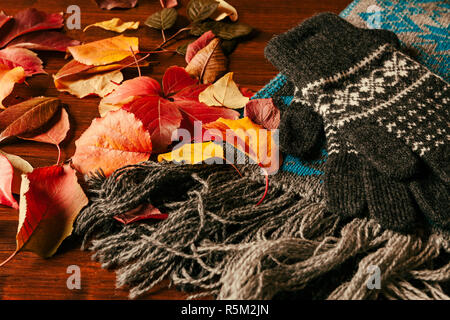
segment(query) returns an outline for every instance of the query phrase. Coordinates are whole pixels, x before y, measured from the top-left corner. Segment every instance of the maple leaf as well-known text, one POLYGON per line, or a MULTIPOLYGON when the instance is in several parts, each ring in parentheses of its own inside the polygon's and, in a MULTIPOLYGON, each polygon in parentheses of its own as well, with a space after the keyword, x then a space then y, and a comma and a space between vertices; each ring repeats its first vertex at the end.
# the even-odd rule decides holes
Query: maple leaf
POLYGON ((194 127, 194 121, 199 121, 203 123, 214 121, 221 117, 235 119, 239 118, 239 113, 223 108, 212 108, 198 101, 198 95, 208 86, 199 84, 197 79, 193 79, 182 67, 172 66, 166 70, 163 79, 163 89, 156 80, 148 77, 141 77, 126 81, 100 103, 100 107, 107 105, 120 107, 135 114, 141 120, 145 127, 151 134, 154 153, 166 152, 168 146, 172 143, 172 136, 175 130, 182 128, 192 131, 194 127))
POLYGON ((115 170, 123 166, 148 160, 152 151, 152 142, 149 134, 144 128, 143 124, 133 114, 121 109, 116 111, 110 112, 103 118, 97 118, 93 120, 90 126, 75 143, 76 151, 72 159, 74 167, 83 174, 89 174, 101 169, 105 175, 109 175, 115 170))
POLYGON ((40 30, 55 29, 63 28, 63 14, 61 13, 48 14, 33 8, 29 8, 17 13, 12 19, 12 23, 5 23, 1 26, 0 41, 0 48, 6 45, 14 39, 24 34, 40 30))

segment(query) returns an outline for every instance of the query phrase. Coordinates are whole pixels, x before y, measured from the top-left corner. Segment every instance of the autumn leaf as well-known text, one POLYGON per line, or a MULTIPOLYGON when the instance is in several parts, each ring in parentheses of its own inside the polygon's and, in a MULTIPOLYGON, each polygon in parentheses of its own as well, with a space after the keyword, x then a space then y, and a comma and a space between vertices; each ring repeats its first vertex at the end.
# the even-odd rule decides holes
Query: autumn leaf
POLYGON ((16 67, 23 67, 26 77, 31 76, 35 74, 46 74, 43 68, 42 61, 38 58, 37 54, 27 49, 21 48, 14 48, 8 47, 0 51, 0 64, 5 64, 8 68, 12 69, 16 67))
POLYGON ((114 216, 113 218, 123 224, 126 225, 139 221, 146 220, 163 220, 168 218, 168 214, 164 214, 160 212, 160 210, 149 203, 144 203, 133 209, 121 214, 114 216))
POLYGON ((230 17, 230 20, 234 22, 238 20, 238 14, 236 9, 231 5, 225 1, 223 0, 217 0, 218 2, 218 6, 216 10, 210 17, 212 19, 218 21, 225 19, 226 17, 230 17))
POLYGON ((134 8, 139 0, 95 0, 98 6, 102 9, 110 10, 116 8, 121 8, 125 9, 130 8, 134 8))
POLYGON ((5 24, 11 19, 13 18, 11 16, 7 16, 3 11, 0 11, 0 28, 5 24))
POLYGON ((32 171, 33 171, 33 167, 25 160, 17 155, 9 154, 0 150, 0 154, 1 154, 7 158, 13 167, 14 174, 13 175, 11 191, 14 194, 20 195, 20 188, 22 180, 21 175, 24 173, 28 173, 32 171))
POLYGON ((93 65, 97 66, 110 64, 124 59, 133 55, 133 52, 137 53, 139 50, 138 46, 139 42, 138 37, 126 37, 122 35, 116 37, 100 40, 77 46, 66 48, 72 55, 74 59, 81 63, 88 65, 93 65))
POLYGON ((190 44, 187 46, 185 59, 188 64, 192 59, 198 52, 199 51, 208 45, 215 37, 214 33, 211 31, 207 31, 209 32, 206 32, 195 41, 190 44))
POLYGON ((15 84, 23 82, 25 78, 25 70, 21 67, 16 67, 11 69, 6 65, 0 63, 0 109, 5 109, 5 107, 2 103, 5 98, 12 92, 15 84))
POLYGON ((213 0, 191 0, 188 4, 186 9, 188 17, 191 21, 195 22, 204 20, 211 16, 216 10, 219 4, 217 1, 213 0))
POLYGON ((279 125, 280 121, 280 111, 275 105, 271 97, 267 99, 255 99, 251 100, 246 104, 244 112, 244 116, 249 118, 255 123, 263 126, 268 129, 277 129, 279 125))
POLYGON ((136 118, 135 115, 121 109, 116 111, 110 112, 103 118, 97 118, 93 120, 90 126, 75 143, 76 147, 76 151, 72 159, 74 167, 83 174, 88 174, 100 169, 108 176, 115 170, 127 164, 133 164, 148 160, 152 151, 152 142, 149 134, 145 129, 141 121, 136 118))
POLYGON ((127 30, 137 30, 139 26, 139 22, 135 22, 133 21, 129 22, 125 22, 123 21, 119 18, 113 18, 113 19, 92 24, 84 28, 83 32, 92 27, 98 27, 109 31, 113 31, 119 33, 121 33, 127 30))
POLYGON ((1 142, 8 138, 21 136, 35 132, 45 126, 60 108, 60 100, 56 98, 40 97, 36 97, 10 107, 1 113, 0 114, 0 142, 1 142))
POLYGON ((103 97, 112 92, 117 87, 117 83, 123 82, 123 74, 117 70, 114 71, 97 73, 96 74, 82 73, 58 79, 54 79, 55 87, 59 90, 57 91, 67 92, 76 96, 79 98, 83 98, 90 95, 95 95, 103 97))
POLYGON ((62 33, 58 31, 45 31, 41 31, 29 33, 21 36, 13 40, 9 43, 8 48, 22 48, 35 50, 50 51, 55 51, 66 52, 68 46, 77 46, 81 44, 80 41, 73 39, 62 33))
POLYGON ((33 8, 29 8, 19 12, 13 17, 12 23, 5 24, 1 27, 0 40, 0 48, 6 45, 15 38, 27 33, 42 30, 63 28, 63 17, 62 13, 48 14, 33 8))
POLYGON ((178 15, 176 9, 172 8, 163 8, 162 10, 155 13, 148 17, 145 22, 146 25, 152 28, 160 30, 166 30, 171 28, 175 23, 178 15))
POLYGON ((172 8, 178 5, 178 4, 177 0, 160 0, 160 3, 163 8, 172 8))
POLYGON ((194 24, 190 31, 192 35, 198 36, 210 30, 218 37, 224 40, 231 40, 247 36, 252 33, 253 29, 250 25, 244 23, 219 21, 210 21, 205 21, 194 24))
POLYGON ((205 47, 198 51, 185 68, 188 73, 198 79, 203 83, 211 83, 215 81, 219 76, 226 72, 227 66, 227 60, 221 48, 220 43, 220 39, 214 38, 205 47))
POLYGON ((198 101, 198 96, 208 85, 199 85, 197 80, 190 77, 184 69, 175 65, 166 70, 163 79, 163 88, 154 80, 148 77, 141 77, 126 81, 111 94, 102 100, 100 113, 116 108, 122 108, 135 114, 142 122, 151 135, 153 146, 153 151, 157 153, 164 152, 172 142, 172 136, 175 130, 182 128, 193 131, 195 120, 204 123, 214 121, 221 117, 235 119, 240 116, 237 112, 223 108, 212 108, 198 101))
POLYGON ((208 142, 202 142, 196 143, 184 144, 180 147, 175 149, 170 152, 158 155, 158 162, 166 161, 181 164, 196 164, 203 163, 213 158, 217 158, 224 159, 224 151, 221 145, 215 143, 211 141, 208 142))
POLYGON ((19 224, 16 238, 17 242, 17 246, 16 253, 22 250, 27 251, 31 251, 45 258, 52 256, 56 251, 64 239, 72 233, 72 226, 75 219, 82 208, 89 202, 83 191, 78 183, 75 171, 69 166, 62 166, 56 165, 54 166, 34 169, 31 173, 23 174, 22 181, 19 209, 19 224))
POLYGON ((61 112, 57 119, 56 123, 52 125, 50 129, 45 132, 41 133, 37 135, 24 136, 20 136, 19 138, 38 142, 53 144, 57 147, 58 151, 58 158, 57 163, 59 163, 61 152, 59 145, 66 137, 70 127, 69 117, 67 111, 63 108, 61 108, 61 112))
POLYGON ((0 150, 0 204, 12 207, 12 208, 17 209, 19 208, 18 204, 12 195, 12 193, 19 194, 21 179, 21 173, 28 173, 33 170, 32 166, 25 160, 18 156, 6 153, 0 150))
POLYGON ((209 106, 221 106, 233 109, 238 109, 242 108, 246 105, 249 100, 249 97, 244 97, 236 84, 233 80, 233 72, 229 72, 212 85, 205 89, 199 96, 199 101, 204 103, 209 106))

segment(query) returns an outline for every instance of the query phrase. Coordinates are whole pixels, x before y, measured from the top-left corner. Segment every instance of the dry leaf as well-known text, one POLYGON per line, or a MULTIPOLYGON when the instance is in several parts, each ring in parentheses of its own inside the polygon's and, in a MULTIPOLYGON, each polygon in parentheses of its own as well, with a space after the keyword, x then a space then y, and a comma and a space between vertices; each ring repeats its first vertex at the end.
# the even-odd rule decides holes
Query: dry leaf
POLYGON ((192 59, 198 52, 199 51, 208 45, 215 37, 214 33, 211 31, 207 31, 201 36, 196 40, 188 45, 186 51, 186 55, 185 57, 186 63, 189 63, 192 59))
POLYGON ((88 174, 100 169, 102 169, 105 175, 109 175, 115 170, 127 164, 133 164, 148 160, 152 151, 152 142, 149 134, 145 129, 142 123, 133 114, 121 109, 116 111, 110 112, 103 118, 97 118, 93 120, 90 126, 75 143, 76 147, 75 155, 72 158, 73 164, 77 170, 84 174, 88 174))
POLYGON ((0 109, 5 109, 5 107, 2 103, 3 101, 13 90, 15 83, 22 83, 25 78, 25 70, 21 67, 16 67, 11 69, 6 65, 0 63, 0 109))
POLYGON ((95 0, 98 6, 102 9, 110 10, 116 8, 124 8, 122 9, 130 8, 134 8, 139 0, 95 0))
POLYGON ((94 24, 89 25, 82 31, 85 32, 88 28, 93 27, 98 27, 109 31, 113 31, 119 33, 121 33, 127 30, 137 30, 139 26, 139 22, 124 22, 119 18, 113 18, 113 19, 96 23, 94 24))
POLYGON ((0 28, 5 24, 11 19, 14 17, 8 16, 2 11, 0 11, 0 28))
POLYGON ((39 31, 26 34, 19 37, 15 39, 9 43, 8 48, 23 48, 35 50, 51 51, 55 51, 66 52, 68 46, 77 46, 81 44, 80 41, 73 39, 62 33, 58 31, 46 31, 39 31))
POLYGON ((68 130, 69 132, 70 126, 69 117, 67 111, 62 107, 60 114, 56 123, 47 131, 43 133, 37 135, 31 136, 20 136, 21 139, 29 140, 57 145, 59 145, 66 137, 68 130))
POLYGON ((145 24, 150 27, 155 29, 162 30, 166 30, 171 28, 175 23, 177 19, 178 15, 177 10, 173 8, 163 8, 163 9, 153 14, 146 19, 145 24))
POLYGON ((198 142, 200 143, 183 144, 181 147, 177 148, 170 152, 163 154, 158 155, 158 162, 167 161, 176 163, 187 164, 196 164, 201 163, 214 158, 224 159, 224 151, 221 145, 217 144, 213 142, 198 142))
POLYGON ((215 0, 218 1, 218 6, 216 10, 210 17, 212 19, 218 21, 225 19, 226 17, 230 17, 230 20, 234 22, 238 20, 238 14, 236 9, 231 5, 225 1, 223 0, 215 0))
POLYGON ((12 187, 14 172, 12 165, 6 156, 0 153, 0 205, 3 205, 17 209, 19 208, 18 204, 12 194, 12 187))
POLYGON ((32 133, 44 127, 53 117, 60 108, 60 100, 56 98, 40 97, 36 97, 10 107, 1 113, 0 114, 0 142, 1 142, 8 138, 20 136, 32 133))
POLYGON ((244 107, 248 102, 250 98, 243 96, 241 92, 236 84, 233 80, 233 72, 229 72, 212 85, 205 89, 199 96, 199 101, 204 103, 209 106, 221 106, 233 109, 239 109, 244 107))
POLYGON ((25 72, 25 76, 31 76, 35 74, 46 74, 43 68, 42 61, 38 58, 37 54, 27 49, 21 48, 14 48, 8 47, 0 51, 0 64, 3 64, 12 69, 16 67, 22 67, 25 72))
POLYGON ((54 79, 55 87, 59 90, 57 91, 68 92, 80 98, 83 98, 89 95, 96 95, 103 97, 110 93, 117 88, 117 84, 123 81, 123 75, 120 71, 116 70, 115 71, 92 74, 88 73, 83 73, 58 79, 54 79))
POLYGON ((218 2, 214 0, 191 0, 187 5, 186 10, 188 18, 193 22, 196 22, 204 20, 211 16, 214 13, 218 6, 218 2))
POLYGON ((88 65, 93 65, 97 66, 104 65, 120 61, 131 56, 139 51, 139 41, 137 37, 126 37, 121 35, 116 37, 100 40, 77 46, 67 48, 72 55, 74 59, 81 63, 88 65))
POLYGON ((245 107, 244 114, 245 117, 249 117, 254 123, 261 125, 267 129, 277 129, 279 125, 280 121, 280 111, 275 105, 272 98, 266 99, 254 99, 249 101, 245 107))
POLYGON ((18 230, 16 238, 17 242, 17 247, 16 252, 22 250, 31 251, 45 258, 52 256, 65 238, 71 234, 73 222, 80 211, 89 202, 78 183, 75 171, 68 166, 51 166, 53 167, 38 168, 27 174, 24 174, 21 188, 19 222, 18 230))
POLYGON ((178 5, 178 4, 177 0, 160 0, 160 3, 163 8, 172 8, 178 5))
POLYGON ((192 59, 186 67, 186 71, 191 75, 199 79, 201 82, 206 84, 214 82, 219 76, 226 72, 227 66, 227 60, 221 48, 220 43, 220 39, 216 38, 210 41, 208 45, 199 51, 197 53, 192 59))
MULTIPOLYGON (((10 163, 13 167, 14 174, 13 174, 11 190, 13 194, 20 194, 21 176, 24 173, 28 173, 32 171, 33 171, 33 167, 27 161, 20 157, 15 155, 9 154, 0 150, 0 154, 7 158, 10 163)), ((2 182, 2 178, 0 178, 0 185, 2 182)), ((0 170, 1 173, 3 171, 1 170, 0 170)))
POLYGON ((28 8, 17 13, 13 18, 13 22, 7 25, 3 25, 0 35, 0 48, 6 45, 14 39, 24 34, 40 30, 55 29, 63 28, 63 13, 48 14, 33 8, 28 8))

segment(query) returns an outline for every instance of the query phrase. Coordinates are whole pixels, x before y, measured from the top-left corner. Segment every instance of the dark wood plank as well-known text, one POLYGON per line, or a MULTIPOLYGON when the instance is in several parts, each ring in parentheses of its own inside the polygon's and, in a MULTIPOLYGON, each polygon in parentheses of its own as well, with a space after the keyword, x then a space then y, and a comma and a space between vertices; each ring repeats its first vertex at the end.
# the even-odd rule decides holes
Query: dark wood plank
MULTIPOLYGON (((77 244, 66 244, 55 257, 45 260, 29 252, 22 252, 0 270, 0 299, 127 299, 127 288, 115 289, 115 276, 113 272, 102 269, 98 263, 91 261, 89 253, 80 251, 77 244), (82 290, 69 290, 66 285, 66 281, 69 276, 66 272, 68 265, 77 264, 81 268, 82 290)), ((255 38, 240 44, 230 58, 229 70, 234 71, 236 83, 257 91, 278 72, 265 60, 263 52, 266 42, 274 35, 285 31, 294 26, 304 19, 317 13, 327 11, 338 13, 349 4, 351 0, 263 0, 229 0, 237 9, 240 15, 240 20, 255 27, 258 31, 255 38)), ((44 53, 40 55, 45 64, 45 68, 49 75, 38 75, 27 80, 29 86, 23 84, 16 87, 12 95, 4 101, 8 106, 34 96, 58 96, 67 105, 71 118, 72 129, 69 139, 62 145, 63 159, 68 159, 75 151, 74 142, 98 114, 97 108, 99 99, 93 97, 79 99, 68 94, 59 93, 54 87, 51 76, 66 62, 62 53, 44 53)), ((49 12, 65 12, 68 6, 75 3, 81 7, 82 26, 120 16, 125 21, 145 21, 146 17, 160 9, 159 0, 139 0, 139 6, 129 10, 115 10, 109 11, 99 9, 93 0, 1 0, 0 9, 11 15, 25 8, 32 7, 49 12)), ((23 141, 1 147, 4 151, 24 157, 35 167, 52 165, 56 162, 57 152, 54 146, 23 141)), ((0 262, 14 252, 18 215, 16 211, 0 206, 0 262)), ((142 25, 137 31, 129 31, 124 34, 139 37, 141 50, 150 50, 158 45, 161 41, 160 33, 142 25)), ((149 69, 144 69, 144 73, 160 80, 164 71, 168 66, 175 65, 185 66, 184 57, 171 55, 155 57, 160 63, 149 69)), ((114 32, 93 28, 84 33, 79 30, 66 31, 68 34, 81 41, 91 41, 114 36, 114 32)), ((174 289, 166 289, 167 282, 149 294, 146 298, 157 299, 184 299, 186 295, 174 289)), ((185 16, 185 7, 188 1, 180 1, 180 14, 185 16)), ((125 73, 126 78, 137 76, 136 69, 125 73)), ((179 19, 178 28, 187 25, 187 19, 179 19)), ((184 41, 180 41, 175 47, 184 41)))

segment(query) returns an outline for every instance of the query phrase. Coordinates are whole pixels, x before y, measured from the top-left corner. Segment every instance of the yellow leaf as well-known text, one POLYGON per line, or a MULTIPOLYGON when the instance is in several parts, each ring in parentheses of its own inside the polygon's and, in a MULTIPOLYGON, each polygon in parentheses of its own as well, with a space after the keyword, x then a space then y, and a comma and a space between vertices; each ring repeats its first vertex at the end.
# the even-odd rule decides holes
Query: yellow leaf
POLYGON ((131 29, 135 30, 139 28, 139 22, 133 22, 135 21, 128 22, 124 22, 119 18, 113 18, 113 19, 96 23, 94 24, 89 25, 82 31, 85 32, 88 28, 93 27, 97 27, 110 31, 112 31, 120 33, 125 32, 123 31, 131 29))
POLYGON ((60 91, 64 92, 68 92, 80 98, 83 98, 91 94, 103 97, 112 92, 117 87, 117 83, 123 82, 123 75, 120 71, 116 70, 111 72, 92 74, 79 74, 72 76, 59 79, 54 78, 55 87, 60 91))
POLYGON ((223 148, 219 145, 213 142, 205 142, 199 143, 186 144, 170 152, 158 155, 158 162, 166 161, 179 163, 194 164, 201 163, 210 159, 215 158, 219 158, 223 159, 224 155, 223 148))
MULTIPOLYGON (((276 138, 276 131, 272 130, 268 130, 261 126, 252 122, 248 117, 246 117, 241 119, 235 120, 220 118, 215 122, 210 123, 203 126, 204 129, 214 129, 218 128, 221 132, 223 128, 220 124, 224 124, 232 131, 227 133, 224 138, 227 142, 246 154, 253 160, 258 163, 270 173, 276 172, 279 168, 281 161, 281 156, 276 138)), ((233 159, 227 159, 232 163, 233 159)))
POLYGON ((126 58, 139 51, 139 41, 137 37, 126 37, 122 35, 119 36, 105 39, 67 48, 75 60, 86 65, 93 65, 97 66, 104 65, 120 61, 126 58))
POLYGON ((25 78, 25 72, 22 67, 18 67, 11 69, 7 66, 3 64, 0 64, 0 109, 5 109, 2 102, 13 90, 15 83, 21 83, 25 78))
POLYGON ((233 72, 229 72, 224 76, 217 81, 199 94, 199 101, 204 103, 210 106, 221 106, 233 109, 239 109, 244 107, 248 102, 250 98, 243 96, 243 95, 233 80, 233 72))
POLYGON ((218 6, 216 10, 210 17, 212 19, 219 21, 225 19, 228 15, 230 18, 230 20, 234 22, 238 20, 238 14, 236 9, 231 5, 225 1, 223 0, 216 0, 219 2, 218 6))
POLYGON ((189 63, 185 69, 191 76, 198 78, 201 83, 208 84, 213 82, 227 70, 227 60, 221 48, 219 38, 215 38, 209 42, 209 44, 196 53, 189 63))

